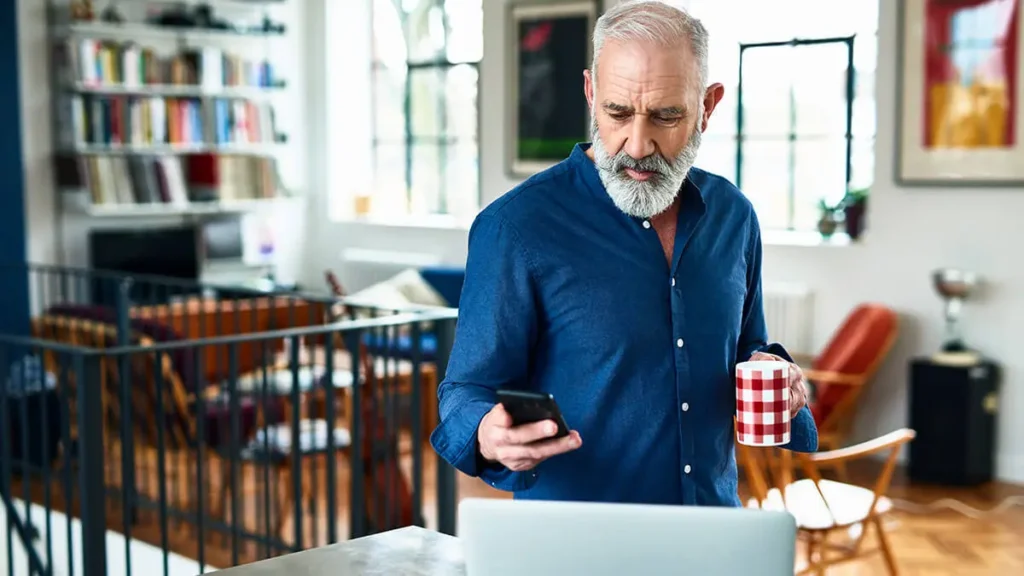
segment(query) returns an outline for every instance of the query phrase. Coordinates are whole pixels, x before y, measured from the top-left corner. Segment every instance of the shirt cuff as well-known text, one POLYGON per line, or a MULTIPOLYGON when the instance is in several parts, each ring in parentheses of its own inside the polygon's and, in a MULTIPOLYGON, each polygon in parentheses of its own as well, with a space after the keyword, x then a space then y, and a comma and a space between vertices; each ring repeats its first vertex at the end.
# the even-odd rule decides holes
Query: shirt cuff
POLYGON ((791 422, 791 441, 782 447, 788 450, 796 452, 811 453, 816 452, 818 448, 818 432, 812 415, 808 407, 804 406, 796 415, 791 422))
POLYGON ((487 463, 480 454, 477 433, 482 418, 495 406, 492 401, 474 399, 466 400, 457 410, 452 410, 433 432, 430 439, 431 443, 438 455, 458 470, 471 477, 477 477, 497 489, 514 492, 525 490, 533 486, 537 479, 537 471, 514 472, 497 463, 487 463))

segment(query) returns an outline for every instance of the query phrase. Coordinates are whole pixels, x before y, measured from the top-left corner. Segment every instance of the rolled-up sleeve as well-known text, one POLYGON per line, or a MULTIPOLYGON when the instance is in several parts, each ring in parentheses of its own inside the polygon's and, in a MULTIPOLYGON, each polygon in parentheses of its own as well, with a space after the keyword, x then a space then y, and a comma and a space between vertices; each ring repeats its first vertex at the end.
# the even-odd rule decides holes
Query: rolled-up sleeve
MULTIPOLYGON (((777 343, 769 343, 763 307, 762 282, 762 245, 756 216, 752 216, 751 240, 748 249, 747 293, 744 304, 741 332, 737 349, 737 362, 747 361, 756 352, 762 352, 779 356, 793 363, 792 358, 782 345, 777 343)), ((816 452, 818 445, 818 432, 812 414, 806 405, 796 415, 791 424, 791 442, 781 447, 796 452, 816 452)))
POLYGON ((499 465, 484 465, 479 453, 477 430, 482 419, 496 403, 496 390, 504 387, 519 388, 526 386, 531 355, 537 336, 537 314, 530 260, 514 228, 496 214, 479 215, 470 229, 465 281, 460 299, 459 312, 454 343, 445 377, 438 388, 440 423, 431 436, 431 443, 439 455, 457 469, 470 476, 478 476, 499 489, 514 491, 526 489, 536 480, 531 472, 513 472, 499 465))

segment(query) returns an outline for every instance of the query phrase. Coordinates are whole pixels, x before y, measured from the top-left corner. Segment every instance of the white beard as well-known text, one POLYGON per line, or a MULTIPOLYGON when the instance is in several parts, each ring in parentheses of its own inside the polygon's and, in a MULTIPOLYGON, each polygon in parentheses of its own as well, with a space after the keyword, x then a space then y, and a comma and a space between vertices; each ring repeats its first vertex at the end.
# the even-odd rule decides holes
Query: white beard
POLYGON ((661 213, 672 205, 697 157, 701 141, 701 132, 698 125, 684 148, 672 162, 656 153, 641 159, 634 159, 622 150, 613 157, 609 155, 600 138, 596 121, 592 116, 591 131, 595 162, 600 178, 613 202, 621 211, 631 216, 646 219, 661 213), (637 181, 625 172, 625 168, 654 173, 646 181, 637 181))

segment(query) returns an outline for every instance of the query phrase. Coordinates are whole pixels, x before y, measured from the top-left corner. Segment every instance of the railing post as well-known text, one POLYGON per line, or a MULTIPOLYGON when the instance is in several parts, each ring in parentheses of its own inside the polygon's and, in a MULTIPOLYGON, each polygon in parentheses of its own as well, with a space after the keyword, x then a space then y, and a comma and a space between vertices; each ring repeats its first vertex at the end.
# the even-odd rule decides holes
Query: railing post
MULTIPOLYGON (((121 440, 122 498, 124 538, 128 541, 132 539, 131 526, 136 520, 136 489, 134 453, 134 444, 132 402, 132 373, 129 354, 121 354, 118 359, 118 380, 120 384, 121 428, 120 432, 121 440)), ((131 344, 131 325, 130 296, 133 283, 132 278, 125 278, 118 281, 116 299, 116 338, 118 347, 125 347, 131 344)), ((126 570, 131 574, 131 559, 129 554, 126 558, 126 570)))
MULTIPOLYGON (((457 496, 455 469, 449 464, 438 456, 437 460, 436 475, 438 532, 455 536, 456 520, 457 496)), ((436 322, 437 339, 436 370, 436 377, 438 384, 445 378, 450 354, 453 345, 456 320, 451 319, 436 322)))
POLYGON ((79 423, 79 467, 81 534, 83 561, 83 576, 107 576, 106 547, 106 499, 104 479, 103 416, 101 366, 100 357, 91 353, 76 353, 74 360, 75 381, 77 385, 77 396, 79 423))

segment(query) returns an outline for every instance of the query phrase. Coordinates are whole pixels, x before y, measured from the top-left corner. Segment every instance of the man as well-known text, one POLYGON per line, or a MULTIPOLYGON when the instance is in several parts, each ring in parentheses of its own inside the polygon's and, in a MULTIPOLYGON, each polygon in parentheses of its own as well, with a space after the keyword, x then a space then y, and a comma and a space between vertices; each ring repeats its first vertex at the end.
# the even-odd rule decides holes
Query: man
MULTIPOLYGON (((657 2, 630 2, 607 11, 595 26, 592 70, 584 72, 584 89, 593 114, 592 145, 578 145, 567 160, 527 180, 483 210, 472 226, 459 322, 447 374, 439 389, 440 424, 431 437, 435 450, 456 468, 520 498, 739 506, 734 452, 735 364, 748 359, 789 358, 780 345, 768 345, 761 296, 761 246, 758 223, 749 201, 725 179, 692 167, 704 129, 723 94, 722 84, 707 85, 707 33, 700 22, 680 10, 657 2), (552 421, 516 426, 495 399, 495 390, 504 387, 552 392, 573 432, 555 440, 552 421)), ((817 449, 817 431, 805 401, 803 375, 794 369, 792 440, 786 448, 807 453, 817 449)))

